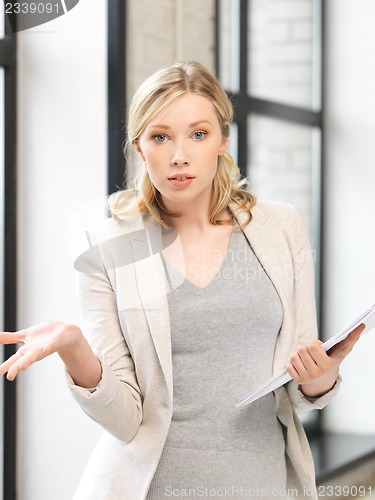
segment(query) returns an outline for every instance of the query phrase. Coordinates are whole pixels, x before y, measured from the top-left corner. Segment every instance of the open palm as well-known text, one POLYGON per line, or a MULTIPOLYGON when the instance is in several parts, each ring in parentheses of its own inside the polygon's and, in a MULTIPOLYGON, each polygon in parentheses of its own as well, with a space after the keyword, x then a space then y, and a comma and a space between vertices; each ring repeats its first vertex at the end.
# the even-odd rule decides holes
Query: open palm
POLYGON ((0 365, 0 377, 7 373, 7 379, 13 381, 20 371, 26 370, 31 364, 44 358, 56 352, 61 352, 70 347, 76 339, 75 336, 79 333, 79 329, 72 328, 73 325, 67 325, 66 323, 55 321, 49 321, 40 323, 28 328, 15 332, 4 332, 0 333, 0 344, 23 344, 13 355, 0 365))

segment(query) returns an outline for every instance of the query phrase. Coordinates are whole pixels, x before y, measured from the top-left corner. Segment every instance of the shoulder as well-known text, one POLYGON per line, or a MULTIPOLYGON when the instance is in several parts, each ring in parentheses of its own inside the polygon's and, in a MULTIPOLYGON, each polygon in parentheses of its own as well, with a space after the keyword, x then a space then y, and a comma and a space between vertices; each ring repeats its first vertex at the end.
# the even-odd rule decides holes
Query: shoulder
POLYGON ((306 226, 300 213, 292 204, 275 201, 258 200, 252 210, 252 214, 253 220, 263 224, 273 224, 278 226, 280 230, 286 229, 289 231, 294 229, 292 228, 300 228, 306 226))
MULTIPOLYGON (((286 227, 290 228, 291 224, 303 224, 302 218, 297 209, 292 204, 275 201, 261 200, 257 199, 255 204, 251 209, 251 220, 249 224, 258 224, 275 225, 281 227, 286 227)), ((229 208, 240 223, 246 222, 246 214, 237 204, 230 204, 229 208)))
MULTIPOLYGON (((309 237, 306 225, 300 213, 292 204, 274 201, 257 200, 256 204, 251 208, 252 218, 247 228, 251 231, 251 225, 257 226, 259 234, 280 236, 287 242, 290 247, 298 247, 305 244, 309 241, 309 237)), ((241 214, 239 218, 241 221, 241 214)))
POLYGON ((257 207, 257 211, 254 209, 254 221, 257 220, 257 214, 264 225, 264 230, 271 233, 278 233, 287 244, 292 255, 296 256, 304 262, 310 259, 311 255, 311 245, 309 232, 301 213, 291 204, 272 201, 260 201, 257 207))
POLYGON ((262 200, 258 200, 252 209, 252 215, 254 219, 256 218, 260 222, 264 222, 270 219, 280 221, 286 220, 287 221, 299 215, 299 214, 295 207, 289 203, 285 203, 277 201, 262 200))
MULTIPOLYGON (((251 222, 255 222, 260 224, 269 223, 275 223, 279 224, 290 223, 291 220, 297 221, 302 221, 302 218, 297 209, 289 203, 285 203, 278 201, 261 200, 257 199, 255 204, 251 209, 251 222)), ((242 223, 246 220, 246 213, 234 203, 230 203, 229 208, 238 221, 242 223)))
POLYGON ((97 221, 90 225, 86 230, 92 240, 91 244, 98 244, 120 236, 138 231, 144 229, 147 217, 144 217, 137 208, 137 199, 133 189, 128 189, 110 195, 107 199, 107 217, 97 221), (119 216, 113 215, 113 207, 116 207, 120 213, 125 210, 127 215, 119 216))
POLYGON ((121 267, 134 261, 134 247, 135 245, 139 253, 142 244, 142 256, 148 249, 149 235, 156 236, 150 230, 151 222, 137 210, 128 215, 121 217, 108 217, 108 204, 106 210, 106 217, 99 217, 91 224, 87 225, 84 231, 82 244, 80 245, 79 252, 75 260, 74 265, 76 270, 87 273, 96 272, 103 272, 103 268, 108 270, 121 267))

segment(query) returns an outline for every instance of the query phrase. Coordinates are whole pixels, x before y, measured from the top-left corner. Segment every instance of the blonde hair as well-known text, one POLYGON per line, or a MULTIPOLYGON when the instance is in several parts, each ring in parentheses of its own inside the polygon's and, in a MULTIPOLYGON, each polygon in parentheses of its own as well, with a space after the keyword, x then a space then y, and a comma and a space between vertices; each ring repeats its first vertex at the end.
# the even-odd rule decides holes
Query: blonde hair
MULTIPOLYGON (((177 98, 187 92, 205 97, 213 104, 223 136, 229 137, 230 127, 233 117, 233 110, 230 100, 217 79, 208 69, 198 62, 178 63, 158 71, 142 83, 133 97, 129 110, 127 130, 128 134, 128 144, 135 144, 150 121, 177 98)), ((251 219, 251 209, 255 203, 255 197, 244 188, 247 183, 247 179, 241 179, 240 171, 229 152, 219 156, 217 172, 213 181, 213 203, 209 220, 213 224, 224 224, 228 222, 219 219, 219 214, 228 207, 229 203, 234 203, 248 214, 246 225, 251 219)), ((179 214, 169 212, 164 204, 160 193, 152 183, 144 164, 142 165, 140 174, 136 180, 134 191, 136 195, 135 201, 129 205, 125 202, 129 197, 129 191, 120 191, 112 195, 109 199, 109 207, 114 218, 118 219, 139 211, 143 213, 152 215, 162 226, 167 227, 167 220, 171 217, 178 217, 179 214)))

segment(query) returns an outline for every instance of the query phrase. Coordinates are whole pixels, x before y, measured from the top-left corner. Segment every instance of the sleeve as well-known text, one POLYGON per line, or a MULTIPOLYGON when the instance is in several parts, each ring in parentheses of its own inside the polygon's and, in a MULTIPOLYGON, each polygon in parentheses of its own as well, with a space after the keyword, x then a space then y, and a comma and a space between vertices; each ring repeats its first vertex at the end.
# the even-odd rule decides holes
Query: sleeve
MULTIPOLYGON (((303 220, 299 212, 294 207, 290 206, 292 213, 291 228, 292 237, 289 243, 293 261, 294 284, 293 305, 292 313, 294 318, 294 327, 298 333, 298 338, 297 345, 303 345, 312 341, 318 338, 315 297, 314 276, 314 263, 316 255, 314 251, 311 247, 308 232, 303 220)), ((292 380, 287 385, 288 394, 292 404, 299 413, 303 413, 312 409, 321 409, 329 403, 338 391, 341 381, 341 377, 339 376, 334 386, 329 392, 318 398, 308 398, 300 391, 297 383, 292 380)))
POLYGON ((330 391, 319 397, 315 398, 309 398, 304 395, 299 389, 298 384, 292 380, 288 384, 288 388, 287 388, 290 400, 295 409, 300 413, 304 413, 313 409, 323 409, 333 398, 337 393, 339 389, 342 380, 340 375, 339 375, 334 386, 330 391))
POLYGON ((74 398, 86 414, 114 436, 119 439, 128 442, 134 437, 142 420, 142 401, 140 389, 138 385, 133 361, 118 319, 116 296, 104 267, 100 272, 78 272, 78 294, 84 326, 85 334, 93 350, 97 355, 102 365, 102 378, 96 388, 88 389, 76 386, 70 376, 66 373, 68 384, 74 398))

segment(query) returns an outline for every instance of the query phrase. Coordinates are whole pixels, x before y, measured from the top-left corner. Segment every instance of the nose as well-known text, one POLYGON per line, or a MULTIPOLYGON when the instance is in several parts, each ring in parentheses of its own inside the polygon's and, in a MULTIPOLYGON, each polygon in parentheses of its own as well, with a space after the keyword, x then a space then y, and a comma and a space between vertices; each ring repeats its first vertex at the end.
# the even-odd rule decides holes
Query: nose
POLYGON ((183 165, 187 166, 190 162, 184 146, 182 143, 178 143, 180 144, 176 144, 172 155, 171 161, 171 165, 177 166, 181 166, 183 165))

